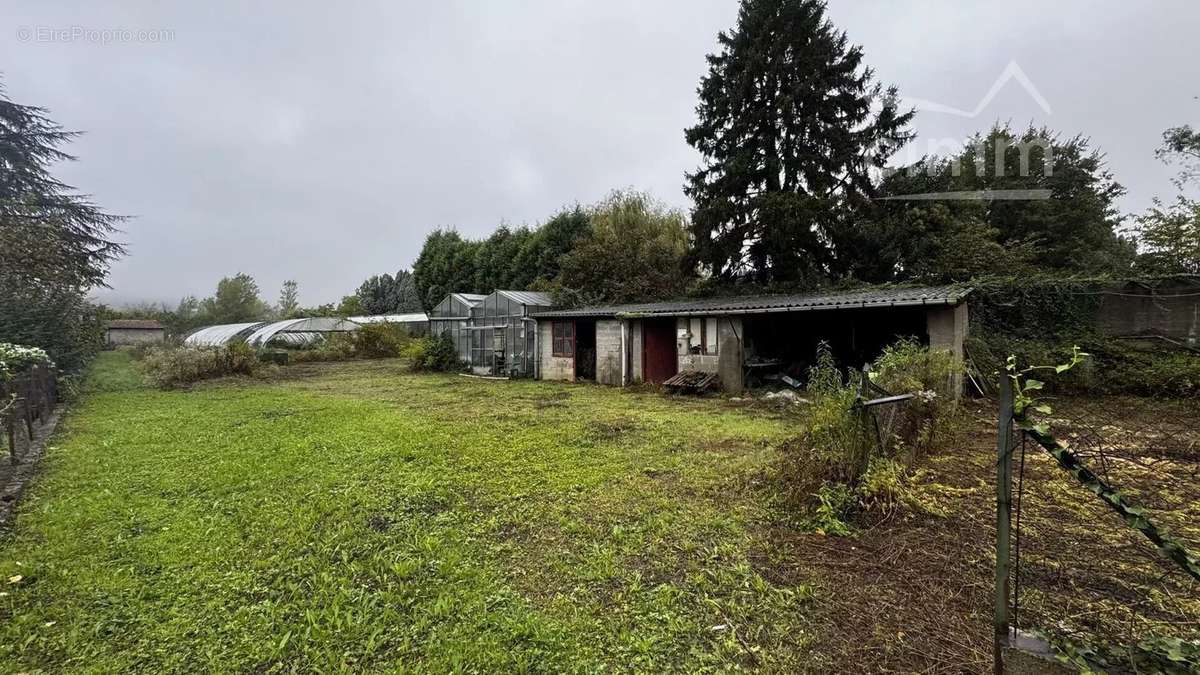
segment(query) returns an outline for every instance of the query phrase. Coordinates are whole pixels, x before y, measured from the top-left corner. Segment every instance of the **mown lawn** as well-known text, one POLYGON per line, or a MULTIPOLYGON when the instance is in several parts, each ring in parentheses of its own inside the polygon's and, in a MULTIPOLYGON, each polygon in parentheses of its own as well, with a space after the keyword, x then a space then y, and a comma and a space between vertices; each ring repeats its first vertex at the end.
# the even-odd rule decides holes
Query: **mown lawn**
POLYGON ((657 393, 558 383, 484 381, 453 376, 413 375, 393 361, 291 367, 275 381, 232 380, 169 393, 141 386, 125 353, 106 353, 96 364, 83 399, 71 409, 10 532, 0 535, 0 662, 1 671, 408 671, 549 672, 619 670, 811 669, 814 617, 827 590, 801 577, 771 575, 773 549, 764 539, 773 514, 770 471, 779 443, 794 433, 797 420, 734 408, 718 400, 669 399, 657 393))

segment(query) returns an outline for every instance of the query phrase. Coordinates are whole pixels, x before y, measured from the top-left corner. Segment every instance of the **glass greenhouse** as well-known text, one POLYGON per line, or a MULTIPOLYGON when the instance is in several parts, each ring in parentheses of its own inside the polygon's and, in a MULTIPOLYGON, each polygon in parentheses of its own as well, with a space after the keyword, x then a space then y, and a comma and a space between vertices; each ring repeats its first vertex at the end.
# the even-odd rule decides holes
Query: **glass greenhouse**
POLYGON ((551 297, 544 292, 498 290, 484 298, 472 309, 471 318, 466 328, 470 341, 470 365, 474 373, 514 377, 534 377, 537 358, 536 323, 531 314, 552 307, 551 297))
POLYGON ((480 304, 487 296, 479 294, 451 293, 429 312, 429 328, 431 336, 438 337, 447 332, 456 346, 461 361, 471 362, 471 344, 468 326, 472 318, 472 310, 480 304))

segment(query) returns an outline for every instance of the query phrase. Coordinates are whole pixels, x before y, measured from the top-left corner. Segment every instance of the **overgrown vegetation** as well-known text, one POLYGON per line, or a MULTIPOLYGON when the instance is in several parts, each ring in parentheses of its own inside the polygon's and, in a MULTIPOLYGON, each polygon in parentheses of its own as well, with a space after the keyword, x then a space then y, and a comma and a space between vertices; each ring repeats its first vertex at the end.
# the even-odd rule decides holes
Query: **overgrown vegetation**
POLYGON ((236 342, 223 347, 166 347, 149 350, 141 361, 141 365, 149 381, 162 388, 172 388, 191 384, 204 380, 228 376, 251 376, 263 366, 256 351, 245 343, 236 342))
POLYGON ((444 333, 437 337, 426 337, 411 341, 404 350, 403 356, 409 360, 411 369, 415 371, 442 372, 457 372, 465 370, 465 365, 459 356, 454 342, 449 333, 444 333))
POLYGON ((335 333, 307 348, 289 350, 289 360, 296 363, 340 361, 352 359, 392 358, 402 356, 411 343, 419 339, 410 335, 407 328, 397 324, 379 322, 362 325, 360 329, 344 333, 335 333))
POLYGON ((1112 338, 1101 333, 1097 318, 1105 287, 1118 282, 1102 279, 1069 279, 1037 277, 1029 279, 993 278, 976 281, 970 304, 971 327, 967 347, 976 380, 989 379, 1002 370, 1008 355, 1015 355, 1020 364, 1051 363, 1078 344, 1093 357, 1050 383, 1056 391, 1101 394, 1129 394, 1159 396, 1188 396, 1200 393, 1200 354, 1165 344, 1148 347, 1139 345, 1137 341, 1112 338))
POLYGON ((803 434, 789 442, 782 463, 788 502, 805 513, 810 528, 829 534, 847 534, 850 530, 849 521, 891 516, 898 509, 937 512, 935 504, 923 505, 920 489, 910 468, 944 436, 957 404, 952 391, 962 367, 948 351, 927 349, 910 340, 903 340, 886 348, 870 370, 871 384, 891 394, 913 394, 910 400, 871 412, 862 406, 862 392, 868 391, 857 372, 845 379, 826 344, 819 347, 815 364, 808 372, 808 394, 811 399, 803 434))

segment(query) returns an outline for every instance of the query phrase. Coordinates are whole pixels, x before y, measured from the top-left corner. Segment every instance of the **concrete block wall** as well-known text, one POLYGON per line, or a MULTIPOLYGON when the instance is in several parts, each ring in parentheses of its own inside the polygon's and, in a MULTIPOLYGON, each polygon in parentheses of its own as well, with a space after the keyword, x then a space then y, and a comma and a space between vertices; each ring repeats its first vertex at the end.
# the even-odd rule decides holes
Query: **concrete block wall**
POLYGON ((964 344, 968 331, 968 312, 966 303, 951 307, 939 307, 928 309, 926 316, 929 347, 949 349, 957 357, 961 359, 964 354, 964 344))
POLYGON ((597 320, 596 325, 596 379, 598 383, 615 386, 622 386, 622 331, 621 322, 617 320, 597 320))
POLYGON ((574 381, 574 359, 569 357, 553 357, 552 328, 552 321, 546 321, 538 321, 538 342, 540 378, 544 380, 553 380, 574 381))
POLYGON ((723 390, 732 393, 741 393, 744 388, 744 359, 743 328, 741 318, 737 317, 720 317, 718 321, 718 374, 721 380, 723 390))
MULTIPOLYGON (((964 343, 968 333, 968 308, 965 302, 952 307, 938 307, 929 309, 926 314, 927 330, 930 349, 948 349, 960 362, 964 357, 964 343)), ((960 395, 964 384, 961 372, 950 385, 956 397, 960 395)))

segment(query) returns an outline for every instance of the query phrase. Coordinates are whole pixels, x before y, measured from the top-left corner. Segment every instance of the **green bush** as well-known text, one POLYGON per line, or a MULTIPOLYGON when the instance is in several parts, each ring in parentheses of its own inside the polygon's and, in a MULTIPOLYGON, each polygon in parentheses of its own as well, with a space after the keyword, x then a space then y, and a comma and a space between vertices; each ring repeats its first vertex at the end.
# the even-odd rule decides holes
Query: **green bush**
POLYGON ((54 366, 53 362, 45 351, 39 348, 0 342, 0 381, 7 380, 37 365, 54 366))
POLYGON ((405 328, 397 324, 384 323, 364 324, 359 330, 346 334, 355 357, 362 358, 387 358, 400 356, 408 342, 412 339, 405 328))
POLYGON ((416 371, 453 372, 460 372, 465 370, 465 365, 458 356, 457 349, 451 337, 447 332, 438 337, 429 337, 412 340, 403 351, 403 356, 409 359, 411 368, 416 371))
POLYGON ((883 441, 891 454, 905 448, 913 455, 910 460, 929 449, 943 433, 957 407, 956 387, 963 371, 961 362, 948 350, 927 348, 912 339, 903 339, 887 347, 872 365, 870 377, 874 384, 892 395, 912 394, 913 398, 901 404, 883 441))
POLYGON ((828 345, 823 343, 818 348, 815 364, 809 368, 807 391, 812 404, 806 409, 807 417, 803 432, 784 446, 783 473, 793 500, 812 506, 812 500, 825 484, 852 484, 867 467, 874 440, 862 411, 855 406, 859 383, 845 381, 835 363, 828 345))
POLYGON ((203 380, 232 375, 252 375, 262 367, 256 351, 244 343, 235 343, 222 347, 201 347, 162 348, 148 352, 141 362, 145 374, 152 383, 162 388, 178 387, 203 380))

